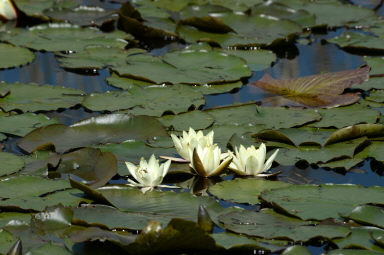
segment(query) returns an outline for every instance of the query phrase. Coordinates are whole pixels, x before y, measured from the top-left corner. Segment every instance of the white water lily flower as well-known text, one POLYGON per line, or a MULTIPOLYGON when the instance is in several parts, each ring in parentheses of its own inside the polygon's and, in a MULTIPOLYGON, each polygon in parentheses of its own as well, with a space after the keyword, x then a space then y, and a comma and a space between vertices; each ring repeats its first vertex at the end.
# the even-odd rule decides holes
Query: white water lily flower
POLYGON ((12 0, 0 0, 0 19, 11 20, 12 20, 17 18, 17 14, 16 10, 11 1, 12 0))
POLYGON ((271 167, 272 163, 276 156, 279 150, 276 150, 269 158, 265 163, 266 155, 266 147, 263 142, 257 150, 253 145, 247 148, 240 144, 240 148, 235 147, 235 154, 229 150, 229 154, 233 157, 233 160, 229 166, 229 168, 239 175, 251 175, 256 176, 266 171, 271 167))
POLYGON ((230 156, 222 159, 221 149, 216 144, 202 147, 199 143, 196 148, 193 150, 193 154, 192 161, 190 165, 195 171, 199 175, 205 177, 215 176, 219 174, 231 163, 232 159, 230 156))
POLYGON ((131 186, 142 187, 141 191, 144 193, 149 190, 153 190, 153 188, 157 186, 164 187, 172 187, 165 185, 160 185, 162 182, 164 177, 167 173, 171 163, 171 160, 169 160, 164 163, 160 165, 158 160, 153 156, 153 153, 148 162, 143 158, 141 158, 139 166, 137 166, 129 162, 125 162, 128 169, 130 173, 134 178, 137 182, 130 179, 128 180, 131 186))
POLYGON ((207 146, 211 146, 213 143, 214 132, 212 131, 208 133, 208 134, 204 136, 203 132, 201 130, 196 133, 194 129, 190 127, 188 133, 185 131, 183 131, 183 136, 179 138, 175 135, 171 133, 171 137, 174 143, 176 149, 180 156, 186 160, 191 161, 192 161, 193 151, 197 146, 198 145, 199 145, 203 148, 207 146))

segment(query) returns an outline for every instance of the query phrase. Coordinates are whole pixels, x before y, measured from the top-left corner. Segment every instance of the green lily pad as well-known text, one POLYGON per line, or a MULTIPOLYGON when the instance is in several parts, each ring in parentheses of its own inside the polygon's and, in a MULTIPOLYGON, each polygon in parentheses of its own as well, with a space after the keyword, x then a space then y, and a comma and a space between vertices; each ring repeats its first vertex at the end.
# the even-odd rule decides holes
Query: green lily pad
POLYGON ((55 119, 51 119, 42 114, 26 113, 24 114, 13 115, 7 116, 0 116, 0 132, 20 136, 24 136, 33 130, 39 127, 45 126, 59 122, 55 119))
POLYGON ((27 224, 29 223, 31 218, 31 214, 29 213, 11 212, 1 212, 0 215, 0 227, 2 228, 8 224, 12 224, 18 222, 23 222, 27 224))
POLYGON ((371 75, 375 75, 384 74, 384 58, 382 57, 364 57, 364 59, 367 63, 367 65, 371 67, 370 73, 371 75))
POLYGON ((106 79, 109 85, 127 90, 129 91, 130 90, 138 87, 142 87, 153 86, 154 84, 150 82, 134 79, 131 78, 118 76, 116 73, 112 73, 112 75, 106 79))
POLYGON ((102 205, 90 205, 77 208, 72 208, 74 215, 72 220, 73 224, 78 224, 104 228, 113 229, 120 229, 141 230, 147 225, 149 221, 154 220, 158 221, 165 224, 169 221, 169 218, 154 214, 150 213, 144 213, 122 212, 117 209, 113 207, 102 205))
POLYGON ((223 214, 219 217, 219 221, 223 224, 225 228, 234 232, 251 236, 261 237, 269 239, 287 239, 295 241, 306 241, 313 238, 326 238, 333 239, 339 237, 346 237, 350 232, 348 227, 332 225, 319 224, 315 225, 314 222, 304 221, 277 213, 270 209, 264 209, 259 212, 248 211, 234 212, 223 214))
POLYGON ((50 23, 52 24, 32 27, 28 30, 17 28, 12 30, 7 33, 1 33, 2 40, 6 41, 15 45, 27 47, 35 50, 56 51, 79 51, 83 50, 88 46, 99 46, 123 48, 125 47, 127 43, 124 39, 131 40, 131 36, 121 31, 116 31, 108 33, 104 33, 92 28, 81 28, 65 23, 50 23))
POLYGON ((167 136, 165 129, 158 120, 147 116, 132 116, 124 114, 109 114, 90 118, 76 123, 69 127, 59 124, 55 124, 36 129, 23 138, 18 143, 19 147, 29 152, 40 149, 54 146, 56 152, 64 152, 73 148, 84 147, 91 145, 122 142, 128 140, 149 140, 155 137, 167 136), (148 127, 145 129, 141 128, 144 126, 148 127))
POLYGON ((77 6, 77 4, 73 1, 69 0, 61 1, 39 0, 15 0, 14 2, 18 9, 25 13, 27 16, 41 17, 44 10, 45 10, 56 7, 57 8, 63 8, 67 7, 68 8, 77 6))
POLYGON ((370 35, 354 32, 343 32, 342 34, 334 38, 330 39, 328 39, 328 42, 334 43, 339 45, 340 47, 345 48, 363 50, 376 50, 380 51, 384 50, 384 48, 382 44, 382 38, 380 38, 370 35))
POLYGON ((221 51, 224 52, 230 55, 233 55, 244 59, 249 67, 252 71, 259 71, 264 69, 270 67, 273 62, 276 62, 276 56, 273 52, 265 50, 233 50, 227 49, 229 50, 225 50, 221 51))
POLYGON ((159 84, 166 83, 171 83, 175 84, 179 83, 198 84, 222 83, 227 82, 237 81, 242 78, 249 77, 251 73, 244 60, 240 58, 214 51, 200 50, 186 50, 182 51, 177 51, 164 54, 161 58, 142 54, 131 56, 128 61, 129 64, 111 68, 120 75, 147 81, 159 84), (144 70, 151 70, 151 72, 147 72, 144 70))
POLYGON ((42 212, 37 213, 32 216, 31 220, 31 224, 35 228, 43 232, 48 231, 52 231, 64 228, 70 228, 73 215, 73 211, 69 208, 65 207, 62 204, 57 206, 49 207, 42 212))
POLYGON ((71 69, 101 69, 107 66, 114 66, 125 65, 127 56, 127 51, 120 48, 102 46, 98 45, 99 46, 90 46, 86 47, 83 51, 78 52, 69 54, 57 54, 60 62, 60 66, 71 69))
POLYGON ((285 251, 281 254, 284 255, 296 255, 294 254, 301 255, 311 255, 311 253, 306 247, 298 245, 294 245, 284 250, 285 251))
POLYGON ((347 127, 337 130, 334 132, 332 134, 327 140, 325 144, 326 145, 337 143, 350 140, 357 138, 364 137, 374 138, 375 137, 383 137, 384 135, 384 125, 380 124, 359 124, 347 127))
POLYGON ((381 229, 373 227, 352 227, 351 230, 351 234, 346 237, 347 238, 337 239, 333 240, 333 241, 339 248, 350 249, 360 249, 371 250, 380 252, 384 252, 384 248, 374 243, 372 239, 372 235, 375 236, 384 234, 384 231, 381 229))
POLYGON ((368 79, 369 67, 358 68, 358 69, 336 72, 319 74, 291 79, 274 79, 267 73, 259 80, 253 83, 252 84, 270 93, 279 95, 266 98, 262 100, 265 104, 275 106, 290 106, 323 107, 329 108, 344 105, 348 105, 357 102, 360 97, 354 93, 350 93, 342 94, 345 89, 351 87, 352 85, 361 83, 368 79))
POLYGON ((366 188, 356 185, 346 185, 324 184, 322 185, 299 185, 267 191, 260 195, 261 200, 265 202, 270 203, 274 206, 287 213, 305 220, 310 219, 315 219, 320 220, 328 218, 339 218, 339 214, 344 214, 348 213, 359 204, 374 203, 383 204, 382 198, 384 194, 384 188, 380 187, 372 187, 366 188))
POLYGON ((14 173, 18 171, 24 167, 24 161, 22 158, 10 153, 4 152, 0 152, 0 176, 2 176, 14 173))
POLYGON ((7 210, 15 210, 15 209, 23 211, 23 210, 28 211, 43 211, 47 207, 55 206, 60 203, 65 206, 71 206, 76 207, 82 203, 92 203, 92 200, 85 198, 84 194, 78 190, 74 189, 68 189, 68 190, 56 192, 43 197, 35 197, 37 196, 32 197, 28 196, 29 197, 23 197, 11 198, 7 200, 0 201, 0 208, 3 208, 7 210))
POLYGON ((13 177, 1 180, 0 183, 0 193, 2 198, 20 198, 31 197, 29 196, 35 197, 51 192, 64 189, 71 187, 70 186, 69 182, 64 180, 52 180, 38 177, 30 176, 22 175, 24 176, 13 177))
POLYGON ((86 181, 89 186, 93 187, 99 187, 103 186, 113 177, 117 174, 117 160, 114 154, 109 152, 101 152, 100 149, 88 148, 84 148, 64 155, 62 155, 60 163, 55 173, 66 174, 72 174, 77 176, 81 178, 86 181))
MULTIPOLYGON (((362 89, 367 91, 373 89, 384 89, 384 78, 378 77, 376 78, 371 78, 367 81, 362 83, 363 84, 354 85, 352 88, 362 89)), ((383 74, 384 72, 384 67, 382 72, 383 74)), ((373 70, 375 69, 371 69, 371 71, 373 70)))
POLYGON ((269 181, 261 179, 234 179, 236 180, 224 181, 219 183, 209 188, 209 193, 219 198, 219 199, 228 200, 235 203, 241 203, 256 204, 261 202, 258 198, 260 193, 266 190, 277 188, 286 187, 290 186, 291 184, 278 181, 269 181))
POLYGON ((0 233, 0 251, 2 254, 6 254, 10 250, 13 245, 17 240, 16 239, 11 233, 6 230, 2 229, 2 230, 0 233))
POLYGON ((8 44, 0 43, 0 69, 3 68, 7 68, 18 67, 30 63, 34 60, 35 56, 33 52, 29 51, 28 49, 10 45, 8 44))
POLYGON ((123 93, 119 91, 108 92, 103 94, 91 94, 84 99, 83 105, 89 109, 94 111, 107 110, 112 111, 132 108, 134 105, 135 107, 127 112, 137 115, 160 116, 167 111, 175 113, 186 112, 191 107, 197 108, 205 103, 203 95, 189 86, 171 85, 166 87, 160 86, 133 89, 128 92, 123 93))
POLYGON ((215 124, 220 125, 227 125, 229 124, 237 126, 248 126, 263 125, 267 128, 287 128, 302 125, 316 120, 320 120, 321 116, 313 110, 308 110, 278 107, 266 107, 258 106, 254 104, 244 105, 218 108, 205 111, 215 118, 215 124))
POLYGON ((376 90, 374 91, 370 91, 370 94, 367 98, 366 96, 366 100, 372 101, 380 103, 383 103, 384 101, 384 90, 376 90))
POLYGON ((83 91, 70 88, 56 87, 45 85, 14 83, 12 84, 0 83, 0 87, 10 90, 10 94, 0 99, 0 106, 4 111, 19 110, 26 112, 43 111, 55 110, 59 108, 67 108, 79 104, 82 100, 83 91))
POLYGON ((84 185, 76 183, 71 179, 71 184, 75 187, 82 190, 89 196, 100 202, 109 204, 114 206, 122 211, 147 214, 153 213, 162 217, 170 219, 177 217, 188 220, 196 221, 198 212, 198 208, 200 204, 205 205, 210 215, 214 221, 216 220, 218 215, 223 209, 216 201, 216 200, 210 197, 196 197, 187 193, 177 193, 170 191, 164 191, 162 192, 155 190, 144 194, 138 189, 125 186, 108 186, 97 189, 93 189, 84 185))
POLYGON ((102 8, 98 6, 78 6, 74 8, 52 8, 43 12, 43 14, 53 19, 58 20, 64 21, 81 26, 96 26, 100 27, 104 24, 117 20, 117 11, 109 11, 102 8))
MULTIPOLYGON (((1 133, 0 134, 0 141, 1 141, 7 138, 7 136, 1 133)), ((1 145, 0 147, 1 149, 1 145)))
POLYGON ((193 86, 194 91, 198 91, 205 95, 217 94, 230 92, 235 89, 240 89, 243 85, 244 84, 240 81, 236 82, 230 83, 228 83, 213 85, 215 84, 209 84, 211 85, 206 84, 198 86, 193 86))
POLYGON ((329 255, 378 255, 382 254, 382 252, 370 251, 355 249, 338 249, 334 250, 332 250, 329 252, 325 254, 329 255))
POLYGON ((209 114, 205 112, 195 110, 197 111, 192 111, 176 115, 167 115, 157 119, 163 124, 163 125, 171 129, 179 131, 188 130, 190 126, 191 127, 196 130, 204 129, 208 127, 214 122, 214 118, 209 114))
POLYGON ((56 169, 59 164, 61 157, 56 153, 49 151, 36 151, 30 154, 30 156, 24 157, 25 165, 25 166, 21 172, 21 174, 31 175, 35 175, 39 176, 44 177, 48 176, 48 172, 49 168, 54 169, 56 169))
POLYGON ((351 219, 361 224, 368 225, 372 225, 380 228, 384 228, 384 210, 378 207, 366 205, 362 205, 364 206, 359 206, 355 208, 354 208, 352 212, 343 216, 349 219, 351 219))
POLYGON ((380 115, 380 112, 372 109, 369 107, 359 104, 353 104, 355 105, 334 108, 330 109, 319 109, 318 111, 322 118, 320 121, 310 124, 310 126, 317 127, 333 127, 340 128, 357 124, 364 123, 376 123, 376 122, 380 115))

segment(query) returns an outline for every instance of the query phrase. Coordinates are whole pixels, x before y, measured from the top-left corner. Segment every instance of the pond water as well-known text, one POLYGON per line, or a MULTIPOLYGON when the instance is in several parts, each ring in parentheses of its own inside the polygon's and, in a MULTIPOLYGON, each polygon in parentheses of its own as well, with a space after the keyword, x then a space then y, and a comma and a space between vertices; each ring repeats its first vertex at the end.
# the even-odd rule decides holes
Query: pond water
MULTIPOLYGON (((288 79, 331 72, 357 69, 366 63, 362 54, 353 54, 344 50, 339 45, 325 41, 350 31, 361 32, 356 29, 337 28, 326 31, 320 30, 297 38, 295 42, 287 47, 273 48, 277 58, 269 67, 258 71, 253 71, 251 76, 241 79, 243 86, 226 93, 204 95, 205 104, 201 105, 197 110, 207 110, 219 107, 254 102, 258 104, 264 99, 273 95, 253 84, 267 73, 277 79, 288 79)), ((117 91, 124 93, 123 89, 109 85, 105 78, 110 77, 112 72, 111 68, 89 69, 66 69, 61 66, 54 52, 34 51, 35 57, 33 62, 18 68, 0 69, 0 81, 7 83, 32 83, 77 89, 81 90, 87 94, 117 91)), ((349 170, 341 168, 325 168, 299 161, 295 165, 287 166, 274 163, 272 171, 281 171, 277 180, 293 184, 357 184, 365 187, 378 186, 384 187, 384 163, 370 156, 349 170)), ((111 113, 109 110, 93 111, 79 104, 73 107, 52 111, 37 111, 67 126, 71 125, 85 119, 111 113)), ((180 43, 167 44, 152 42, 150 45, 140 41, 139 47, 148 50, 151 56, 161 56, 176 49, 184 49, 188 44, 180 43)), ((3 151, 20 156, 30 155, 26 150, 21 149, 18 144, 23 137, 7 134, 7 138, 0 143, 4 145, 3 151)), ((211 197, 215 197, 223 208, 227 209, 233 206, 237 206, 249 211, 259 211, 262 206, 258 203, 235 202, 207 193, 211 197)), ((322 254, 328 250, 331 242, 325 241, 307 243, 295 242, 299 244, 304 244, 310 251, 312 255, 322 254)), ((118 10, 121 6, 120 1, 115 2, 91 0, 87 1, 79 1, 85 5, 92 5, 96 3, 107 10, 118 10)), ((377 6, 377 1, 362 1, 356 0, 350 2, 370 8, 377 6)), ((115 177, 108 183, 113 184, 127 184, 126 178, 115 177)), ((170 149, 162 144, 150 143, 148 138, 149 148, 153 150, 163 148, 170 149)), ((217 183, 238 179, 233 173, 220 179, 217 183)), ((183 184, 181 189, 176 193, 191 192, 189 184, 183 184)), ((82 250, 87 244, 81 243, 74 250, 81 254, 88 254, 82 250)), ((226 229, 215 226, 212 233, 224 233, 226 229)), ((384 7, 382 6, 376 12, 379 16, 384 16, 384 7)), ((250 250, 248 254, 265 254, 260 250, 250 250)), ((121 148, 112 148, 113 152, 119 155, 121 148)), ((133 150, 144 151, 145 149, 132 146, 133 150)), ((366 90, 361 96, 363 98, 370 95, 366 90)), ((215 181, 208 181, 212 187, 215 181)), ((361 151, 357 145, 356 153, 361 151)), ((279 251, 271 254, 282 254, 279 251)), ((76 151, 72 147, 69 152, 76 151)), ((39 197, 45 197, 48 193, 39 197)))

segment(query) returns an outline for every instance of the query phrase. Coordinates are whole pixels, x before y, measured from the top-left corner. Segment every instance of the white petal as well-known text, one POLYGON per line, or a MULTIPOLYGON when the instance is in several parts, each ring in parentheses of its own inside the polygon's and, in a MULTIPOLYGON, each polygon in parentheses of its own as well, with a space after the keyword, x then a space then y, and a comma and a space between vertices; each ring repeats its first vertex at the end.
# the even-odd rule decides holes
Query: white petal
POLYGON ((163 168, 162 175, 164 178, 167 173, 171 164, 171 160, 167 160, 166 162, 162 164, 163 168))
POLYGON ((126 165, 130 174, 131 175, 136 179, 137 179, 136 176, 136 174, 137 166, 133 164, 130 162, 125 162, 126 165))
POLYGON ((263 172, 267 171, 272 165, 273 162, 277 155, 279 151, 279 149, 277 149, 269 158, 265 164, 264 169, 263 167, 263 172))

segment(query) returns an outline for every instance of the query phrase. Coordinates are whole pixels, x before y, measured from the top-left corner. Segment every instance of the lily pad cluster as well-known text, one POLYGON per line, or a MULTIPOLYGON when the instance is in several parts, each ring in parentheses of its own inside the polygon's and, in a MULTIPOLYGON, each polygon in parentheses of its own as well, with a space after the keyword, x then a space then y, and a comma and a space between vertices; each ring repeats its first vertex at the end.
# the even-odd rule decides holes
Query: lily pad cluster
MULTIPOLYGON (((346 174, 368 158, 381 169, 384 163, 384 98, 383 21, 370 9, 335 0, 316 1, 308 0, 271 1, 253 0, 185 0, 87 1, 87 6, 72 0, 12 0, 12 16, 0 24, 0 72, 28 67, 37 56, 50 52, 65 71, 81 73, 101 71, 107 74, 106 82, 113 87, 113 91, 93 93, 71 88, 70 80, 64 87, 31 83, 0 83, 0 254, 146 254, 187 253, 233 254, 258 251, 280 254, 311 254, 305 246, 327 243, 323 254, 382 254, 384 250, 384 234, 383 187, 364 187, 356 185, 288 183, 286 167, 311 165, 313 169, 303 169, 303 173, 322 167, 346 174), (298 39, 311 41, 313 34, 339 28, 344 30, 336 37, 327 39, 328 43, 335 43, 345 50, 365 55, 366 66, 345 71, 321 73, 310 76, 287 79, 270 76, 267 69, 281 59, 281 50, 294 46, 298 39), (213 107, 206 107, 210 97, 221 96, 245 88, 254 89, 266 95, 261 100, 213 107), (95 116, 68 124, 55 117, 80 109, 95 116), (271 167, 271 175, 261 175, 271 167), (264 77, 256 79, 263 71, 264 77)), ((382 178, 382 171, 377 171, 377 178, 382 178)))

